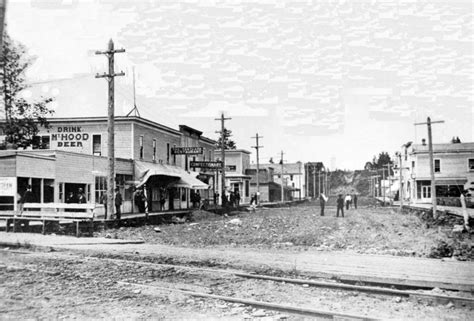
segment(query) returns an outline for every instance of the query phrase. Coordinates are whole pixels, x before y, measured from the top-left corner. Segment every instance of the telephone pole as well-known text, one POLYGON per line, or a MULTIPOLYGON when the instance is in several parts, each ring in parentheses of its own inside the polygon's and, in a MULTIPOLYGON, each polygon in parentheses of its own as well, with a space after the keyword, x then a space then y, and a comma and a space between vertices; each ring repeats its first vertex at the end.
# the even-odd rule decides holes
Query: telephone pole
POLYGON ((253 146, 251 147, 256 149, 256 159, 257 171, 256 180, 257 188, 257 192, 256 197, 257 201, 256 203, 258 207, 259 203, 260 190, 259 185, 259 149, 264 147, 260 145, 259 144, 259 138, 264 138, 257 133, 256 132, 256 136, 250 138, 255 138, 256 140, 256 146, 253 146))
POLYGON ((221 131, 216 132, 221 134, 221 162, 222 160, 221 169, 222 172, 221 177, 221 194, 222 206, 225 206, 225 176, 225 136, 224 138, 225 130, 225 125, 224 127, 225 120, 229 120, 232 118, 225 118, 223 113, 222 112, 221 117, 222 118, 214 119, 221 121, 221 131))
POLYGON ((111 218, 114 211, 114 187, 115 174, 114 135, 114 78, 117 76, 123 76, 126 74, 122 71, 116 74, 114 71, 114 55, 117 53, 121 53, 125 52, 125 49, 114 49, 114 43, 110 38, 107 51, 96 51, 96 55, 102 54, 107 56, 108 60, 108 73, 104 73, 101 75, 97 74, 95 78, 107 78, 108 84, 108 156, 108 173, 107 196, 107 212, 111 218))
POLYGON ((284 153, 285 152, 281 151, 281 162, 280 160, 281 166, 281 202, 284 202, 284 185, 283 187, 284 177, 283 175, 284 171, 284 161, 283 157, 284 153))
POLYGON ((427 125, 428 133, 428 139, 429 157, 430 167, 431 189, 431 194, 433 213, 433 217, 437 219, 437 206, 435 181, 434 166, 433 152, 432 139, 432 130, 431 125, 437 123, 444 123, 444 121, 431 121, 431 117, 427 117, 427 122, 425 123, 415 123, 415 127, 417 125, 427 125))

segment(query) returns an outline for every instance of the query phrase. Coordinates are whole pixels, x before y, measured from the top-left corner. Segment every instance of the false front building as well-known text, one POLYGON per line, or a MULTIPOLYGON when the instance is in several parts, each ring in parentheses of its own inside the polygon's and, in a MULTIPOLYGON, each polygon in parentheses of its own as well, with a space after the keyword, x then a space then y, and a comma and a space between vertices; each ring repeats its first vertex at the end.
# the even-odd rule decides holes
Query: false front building
MULTIPOLYGON (((170 210, 190 207, 190 194, 195 190, 200 189, 202 198, 213 199, 213 187, 214 173, 203 170, 197 171, 188 167, 191 161, 214 160, 214 141, 203 136, 201 131, 181 124, 177 130, 140 117, 116 117, 114 134, 115 172, 115 183, 124 197, 123 212, 136 212, 140 209, 135 200, 136 188, 143 189, 148 205, 148 211, 170 210)), ((0 190, 0 203, 16 205, 19 195, 23 195, 27 185, 31 185, 37 202, 67 202, 69 194, 76 193, 80 187, 85 193, 89 203, 97 204, 107 188, 107 117, 102 117, 85 118, 57 118, 49 120, 50 129, 41 129, 34 144, 42 148, 29 150, 10 150, 0 151, 0 187, 6 187, 0 190)), ((0 135, 3 134, 5 123, 0 123, 0 135)))

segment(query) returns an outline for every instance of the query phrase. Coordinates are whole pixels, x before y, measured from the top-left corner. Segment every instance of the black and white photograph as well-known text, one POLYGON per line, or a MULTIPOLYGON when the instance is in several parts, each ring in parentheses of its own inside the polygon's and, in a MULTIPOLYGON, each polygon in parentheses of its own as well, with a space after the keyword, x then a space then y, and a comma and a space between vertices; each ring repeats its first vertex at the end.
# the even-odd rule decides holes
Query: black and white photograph
POLYGON ((0 320, 474 320, 474 2, 465 0, 0 0, 0 320))

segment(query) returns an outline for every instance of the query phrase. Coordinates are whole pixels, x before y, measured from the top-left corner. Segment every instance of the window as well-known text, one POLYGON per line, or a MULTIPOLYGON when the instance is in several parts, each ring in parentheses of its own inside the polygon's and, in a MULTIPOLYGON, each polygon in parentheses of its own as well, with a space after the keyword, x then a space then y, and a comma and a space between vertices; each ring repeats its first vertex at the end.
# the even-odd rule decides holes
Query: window
POLYGON ((434 162, 434 172, 437 173, 441 172, 440 163, 440 159, 435 159, 434 162))
POLYGON ((474 159, 468 159, 468 170, 470 171, 474 171, 474 159))
POLYGON ((143 136, 140 136, 139 139, 139 158, 142 159, 143 159, 144 155, 143 138, 143 136))
POLYGON ((41 136, 41 144, 40 149, 50 149, 50 136, 41 136))
POLYGON ((156 139, 153 139, 153 155, 152 157, 153 161, 156 161, 156 139))
POLYGON ((167 156, 166 160, 167 164, 169 164, 170 158, 170 145, 171 144, 167 143, 167 156))
POLYGON ((207 150, 203 149, 203 161, 206 161, 206 151, 207 150))
POLYGON ((212 160, 212 151, 210 150, 208 151, 209 155, 209 160, 212 160))
POLYGON ((100 202, 100 199, 102 195, 107 193, 107 178, 104 176, 96 176, 95 179, 95 202, 98 203, 100 202))
POLYGON ((292 174, 290 176, 290 180, 293 181, 293 177, 294 178, 292 174))
POLYGON ((101 135, 93 135, 92 139, 93 143, 93 155, 97 156, 101 156, 101 135))
POLYGON ((249 197, 249 193, 250 187, 249 180, 245 180, 245 197, 249 197))
POLYGON ((414 162, 413 160, 411 166, 413 170, 415 167, 415 160, 414 162))
MULTIPOLYGON (((176 154, 173 154, 173 165, 176 165, 176 154)), ((176 148, 176 145, 173 145, 174 148, 176 148)))
POLYGON ((229 165, 227 166, 228 170, 229 171, 236 171, 236 165, 229 165))

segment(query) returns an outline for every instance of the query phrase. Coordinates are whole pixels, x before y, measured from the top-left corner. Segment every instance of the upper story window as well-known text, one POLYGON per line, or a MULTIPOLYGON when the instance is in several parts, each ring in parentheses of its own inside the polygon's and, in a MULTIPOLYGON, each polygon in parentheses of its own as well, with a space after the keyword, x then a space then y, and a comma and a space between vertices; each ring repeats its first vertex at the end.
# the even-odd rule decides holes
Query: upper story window
POLYGON ((228 165, 227 168, 228 166, 228 171, 236 171, 236 165, 228 165))
POLYGON ((290 179, 292 182, 294 177, 293 174, 290 175, 290 179))
POLYGON ((152 145, 153 151, 152 160, 155 161, 156 161, 156 139, 153 139, 152 145))
POLYGON ((413 170, 415 167, 415 161, 412 161, 411 166, 413 170))
POLYGON ((171 144, 167 143, 167 154, 166 163, 169 164, 170 160, 170 145, 171 144))
MULTIPOLYGON (((176 154, 173 154, 173 165, 176 165, 176 154)), ((173 145, 173 148, 176 148, 176 145, 173 145)))
POLYGON ((207 150, 203 149, 203 153, 202 156, 203 154, 202 158, 203 156, 202 160, 205 161, 206 161, 206 151, 207 150))
POLYGON ((470 171, 474 171, 474 158, 470 158, 472 159, 468 159, 468 170, 470 171))
POLYGON ((441 172, 440 159, 435 159, 434 162, 434 172, 437 173, 441 172))
POLYGON ((97 156, 101 156, 101 136, 99 133, 98 135, 94 135, 92 136, 93 146, 93 155, 97 156))
POLYGON ((140 136, 139 139, 139 158, 142 159, 143 159, 144 155, 144 150, 143 141, 144 137, 142 136, 140 136))

